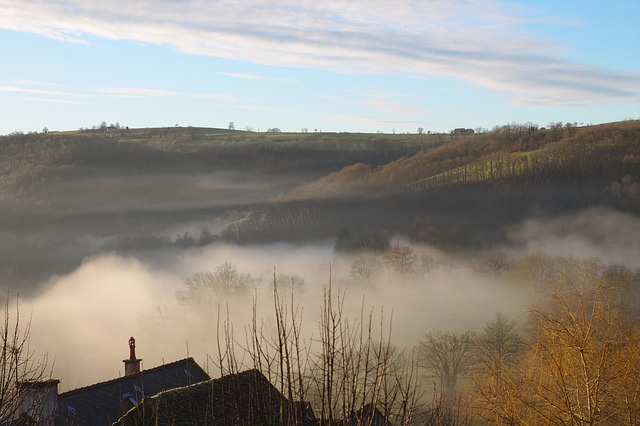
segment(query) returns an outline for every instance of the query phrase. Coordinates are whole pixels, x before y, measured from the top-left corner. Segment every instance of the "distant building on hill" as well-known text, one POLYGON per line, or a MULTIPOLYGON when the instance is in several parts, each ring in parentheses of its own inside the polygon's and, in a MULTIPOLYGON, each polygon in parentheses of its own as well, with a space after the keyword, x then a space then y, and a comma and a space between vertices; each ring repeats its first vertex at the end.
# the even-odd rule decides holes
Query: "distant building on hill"
POLYGON ((472 129, 468 128, 467 129, 463 128, 457 128, 450 132, 454 135, 470 135, 475 133, 476 132, 472 129))

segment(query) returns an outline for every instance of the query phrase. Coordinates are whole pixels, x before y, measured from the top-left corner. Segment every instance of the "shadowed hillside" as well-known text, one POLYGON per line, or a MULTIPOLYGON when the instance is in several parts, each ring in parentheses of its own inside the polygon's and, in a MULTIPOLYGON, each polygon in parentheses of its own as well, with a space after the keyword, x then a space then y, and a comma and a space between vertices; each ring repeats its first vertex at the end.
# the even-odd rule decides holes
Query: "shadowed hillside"
POLYGON ((344 228, 360 236, 402 233, 415 240, 454 250, 486 246, 501 240, 508 225, 529 216, 573 212, 591 206, 606 206, 640 215, 640 122, 631 121, 598 126, 582 127, 554 125, 545 129, 530 125, 505 125, 486 133, 470 135, 436 134, 408 135, 253 132, 201 128, 109 129, 54 133, 0 136, 0 285, 13 287, 31 284, 74 268, 84 257, 101 251, 161 250, 207 244, 220 238, 241 243, 334 239, 344 228))
POLYGON ((154 129, 112 129, 32 134, 16 134, 0 137, 0 285, 16 287, 46 279, 53 273, 64 273, 77 266, 82 258, 103 250, 154 249, 210 243, 228 222, 242 218, 263 207, 268 199, 356 162, 380 165, 413 154, 437 141, 433 138, 405 135, 400 136, 309 133, 258 133, 199 128, 175 128, 154 129))

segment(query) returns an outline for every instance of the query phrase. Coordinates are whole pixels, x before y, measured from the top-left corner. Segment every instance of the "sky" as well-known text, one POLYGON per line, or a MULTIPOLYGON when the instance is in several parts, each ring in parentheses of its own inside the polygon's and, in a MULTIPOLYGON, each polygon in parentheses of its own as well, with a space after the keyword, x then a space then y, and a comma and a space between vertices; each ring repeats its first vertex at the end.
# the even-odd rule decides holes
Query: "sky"
POLYGON ((105 123, 133 127, 197 126, 227 128, 232 121, 237 130, 266 131, 273 128, 289 131, 416 133, 418 128, 434 132, 448 132, 456 127, 488 128, 509 123, 532 123, 545 126, 552 122, 592 124, 640 118, 640 0, 321 0, 106 0, 0 0, 0 134, 48 130, 75 130, 105 123))

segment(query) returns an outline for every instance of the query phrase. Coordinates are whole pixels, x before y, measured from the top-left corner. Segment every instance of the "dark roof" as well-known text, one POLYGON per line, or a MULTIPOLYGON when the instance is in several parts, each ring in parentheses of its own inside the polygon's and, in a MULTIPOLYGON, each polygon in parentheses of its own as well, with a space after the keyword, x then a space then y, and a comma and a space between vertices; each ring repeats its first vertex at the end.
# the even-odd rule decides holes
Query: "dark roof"
POLYGON ((183 425, 243 425, 268 426, 282 424, 312 425, 318 424, 309 403, 291 403, 257 370, 250 370, 185 387, 166 391, 145 399, 116 423, 120 426, 183 425), (292 415, 293 421, 289 421, 292 415))
POLYGON ((335 426, 357 426, 361 425, 374 426, 391 426, 391 424, 379 409, 371 404, 366 404, 363 408, 354 413, 346 419, 335 422, 335 426))
POLYGON ((99 383, 60 394, 58 400, 58 410, 56 418, 56 425, 89 425, 93 426, 110 425, 121 417, 144 398, 166 390, 189 385, 209 380, 207 373, 191 358, 181 360, 160 366, 134 374, 99 383))

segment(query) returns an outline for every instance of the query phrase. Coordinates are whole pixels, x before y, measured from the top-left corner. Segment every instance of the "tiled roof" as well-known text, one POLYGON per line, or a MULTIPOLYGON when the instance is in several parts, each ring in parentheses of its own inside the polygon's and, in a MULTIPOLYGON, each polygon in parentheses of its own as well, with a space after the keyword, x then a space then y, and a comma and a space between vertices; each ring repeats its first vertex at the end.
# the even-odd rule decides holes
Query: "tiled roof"
POLYGON ((150 369, 138 373, 66 392, 59 395, 56 425, 66 425, 91 426, 110 425, 121 417, 144 398, 166 390, 190 385, 204 381, 209 380, 209 375, 191 358, 181 360, 150 369))
POLYGON ((145 398, 141 403, 126 414, 116 425, 123 426, 172 425, 217 425, 224 426, 241 425, 268 426, 282 424, 290 424, 309 425, 318 424, 309 404, 291 403, 256 369, 243 372, 185 387, 162 392, 152 397, 145 398), (294 422, 288 423, 290 416, 294 416, 294 422))

